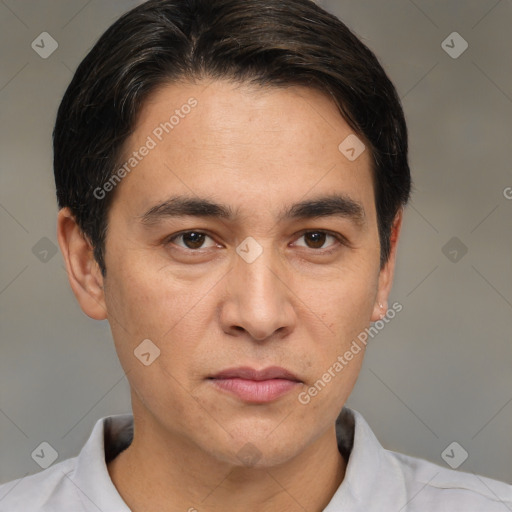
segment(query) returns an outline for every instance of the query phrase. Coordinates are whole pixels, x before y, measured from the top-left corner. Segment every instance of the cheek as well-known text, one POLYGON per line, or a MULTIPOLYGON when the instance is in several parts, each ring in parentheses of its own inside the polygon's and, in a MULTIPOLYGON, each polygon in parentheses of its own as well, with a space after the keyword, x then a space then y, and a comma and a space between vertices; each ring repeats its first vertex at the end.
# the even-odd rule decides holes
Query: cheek
POLYGON ((172 411, 172 415, 178 418, 184 414, 189 393, 188 370, 195 351, 194 340, 200 337, 193 332, 197 324, 193 306, 198 301, 193 290, 178 282, 171 284, 157 272, 144 272, 140 267, 134 272, 129 265, 122 265, 108 275, 109 283, 105 291, 109 320, 116 349, 121 365, 128 377, 132 391, 151 410, 163 410, 172 411), (147 357, 141 355, 149 352, 147 357), (146 347, 142 351, 139 347, 146 347))
POLYGON ((125 264, 118 267, 108 276, 109 284, 106 295, 107 307, 113 318, 126 329, 122 337, 126 338, 127 333, 131 339, 146 338, 162 339, 169 333, 180 320, 187 316, 199 299, 200 289, 192 283, 177 279, 167 274, 165 268, 157 269, 134 262, 134 265, 125 264))
POLYGON ((307 359, 310 366, 308 386, 313 386, 311 393, 306 389, 305 401, 311 399, 310 406, 328 409, 344 402, 354 385, 361 368, 366 345, 359 337, 369 327, 378 283, 378 274, 373 265, 362 260, 349 267, 349 264, 328 283, 310 285, 304 301, 313 311, 318 312, 318 317, 321 321, 311 323, 309 337, 312 343, 308 353, 307 359))
POLYGON ((175 378, 185 387, 190 379, 187 373, 207 337, 205 333, 215 310, 208 292, 216 281, 211 277, 207 280, 186 280, 175 275, 164 267, 148 265, 144 268, 142 260, 131 264, 127 261, 114 269, 108 276, 109 283, 105 288, 105 295, 113 338, 119 358, 124 369, 138 374, 142 369, 144 376, 154 382, 156 378, 164 381, 175 378), (145 368, 135 356, 134 352, 141 343, 148 339, 161 351, 154 363, 145 368), (154 367, 158 367, 160 375, 156 376, 154 367))
POLYGON ((304 301, 321 319, 327 335, 338 339, 337 348, 347 342, 347 338, 354 336, 369 325, 378 288, 378 268, 375 262, 366 260, 362 258, 354 258, 353 261, 348 261, 329 277, 328 281, 319 282, 305 281, 301 288, 308 291, 304 295, 304 301))

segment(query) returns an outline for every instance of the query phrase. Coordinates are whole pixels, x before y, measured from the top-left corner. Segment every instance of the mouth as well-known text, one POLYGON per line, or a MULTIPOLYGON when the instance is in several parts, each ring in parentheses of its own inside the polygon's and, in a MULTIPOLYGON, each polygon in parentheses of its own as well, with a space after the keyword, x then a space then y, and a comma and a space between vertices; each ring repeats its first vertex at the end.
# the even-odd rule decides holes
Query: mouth
POLYGON ((283 368, 277 367, 270 367, 259 371, 249 367, 238 367, 224 370, 213 376, 208 378, 218 390, 237 396, 241 400, 248 403, 261 404, 273 401, 297 388, 302 382, 294 374, 283 368))

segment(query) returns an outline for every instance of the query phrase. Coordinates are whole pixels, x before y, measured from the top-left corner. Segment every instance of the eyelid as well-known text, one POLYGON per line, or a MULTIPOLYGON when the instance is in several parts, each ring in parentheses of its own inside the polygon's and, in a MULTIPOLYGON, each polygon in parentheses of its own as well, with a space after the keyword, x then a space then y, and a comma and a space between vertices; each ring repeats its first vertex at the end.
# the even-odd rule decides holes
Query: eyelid
POLYGON ((193 233, 201 234, 206 236, 210 238, 214 243, 218 245, 214 237, 206 231, 198 229, 189 229, 179 232, 175 233, 165 238, 162 243, 165 245, 173 244, 180 249, 191 252, 198 252, 205 249, 209 249, 209 247, 205 248, 202 247, 198 249, 192 249, 175 244, 174 241, 175 239, 188 234, 193 233))
MULTIPOLYGON (((322 233, 331 236, 336 239, 339 245, 350 247, 350 244, 346 237, 339 233, 325 229, 321 229, 309 228, 310 229, 305 229, 299 232, 296 239, 297 240, 303 236, 308 233, 322 233)), ((328 253, 334 251, 339 247, 335 244, 324 249, 315 249, 304 247, 320 254, 323 253, 328 253)))

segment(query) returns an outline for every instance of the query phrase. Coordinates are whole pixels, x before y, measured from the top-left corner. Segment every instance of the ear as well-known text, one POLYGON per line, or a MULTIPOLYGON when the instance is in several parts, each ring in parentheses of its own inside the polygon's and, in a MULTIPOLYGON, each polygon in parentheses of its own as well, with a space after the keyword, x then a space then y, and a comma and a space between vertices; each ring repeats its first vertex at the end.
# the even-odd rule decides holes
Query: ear
POLYGON ((395 217, 391 230, 390 241, 390 256, 384 267, 380 270, 379 279, 378 290, 371 320, 373 323, 384 317, 388 308, 388 298, 391 290, 394 274, 398 242, 402 227, 403 213, 403 208, 401 208, 395 217), (380 306, 382 303, 382 309, 380 306))
POLYGON ((69 208, 64 208, 59 211, 57 223, 57 232, 58 242, 65 261, 69 281, 72 289, 83 311, 90 317, 97 320, 103 320, 107 318, 107 312, 103 287, 104 283, 100 268, 94 258, 92 246, 79 227, 69 208))

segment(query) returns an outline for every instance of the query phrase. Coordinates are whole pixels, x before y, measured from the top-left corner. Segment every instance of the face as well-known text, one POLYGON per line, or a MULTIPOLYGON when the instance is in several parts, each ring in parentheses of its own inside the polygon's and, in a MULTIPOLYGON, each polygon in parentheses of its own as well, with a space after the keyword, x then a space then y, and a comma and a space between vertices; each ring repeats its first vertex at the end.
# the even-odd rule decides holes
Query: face
POLYGON ((133 134, 126 142, 123 162, 134 164, 115 188, 115 198, 109 213, 103 298, 119 358, 131 385, 134 414, 159 431, 188 442, 216 459, 240 464, 240 452, 248 442, 256 447, 259 465, 280 464, 298 454, 331 429, 353 386, 360 370, 365 345, 348 360, 344 357, 361 331, 380 317, 379 301, 386 304, 393 264, 380 269, 380 252, 369 150, 350 161, 338 147, 353 132, 328 98, 308 88, 258 88, 218 81, 193 84, 173 84, 157 90, 144 105, 133 134), (171 128, 165 124, 175 112, 171 128))

